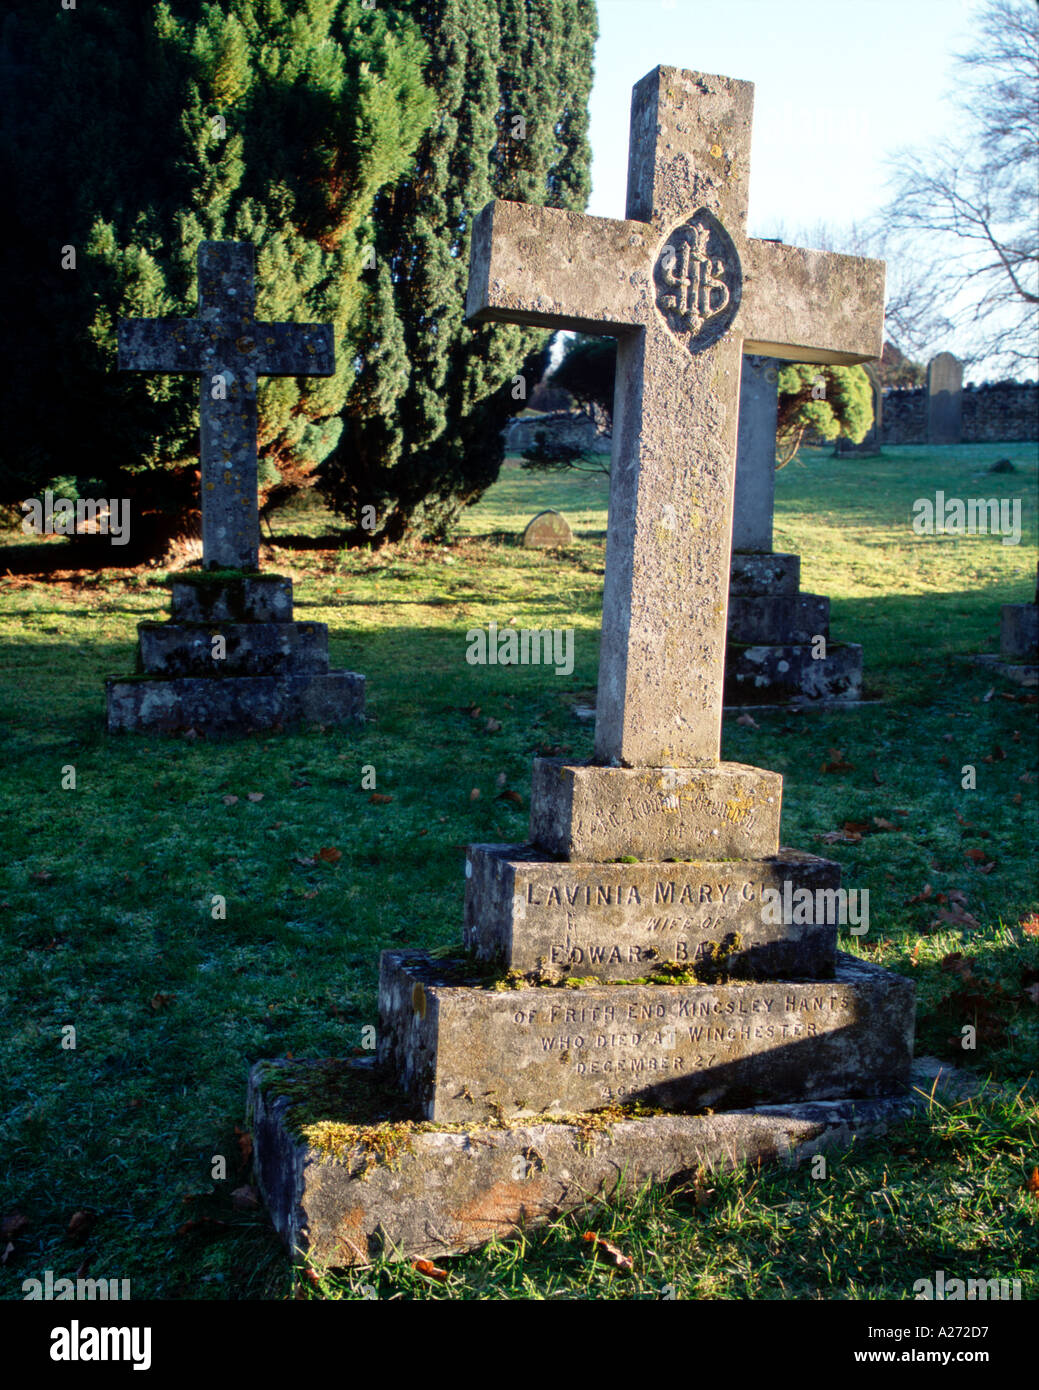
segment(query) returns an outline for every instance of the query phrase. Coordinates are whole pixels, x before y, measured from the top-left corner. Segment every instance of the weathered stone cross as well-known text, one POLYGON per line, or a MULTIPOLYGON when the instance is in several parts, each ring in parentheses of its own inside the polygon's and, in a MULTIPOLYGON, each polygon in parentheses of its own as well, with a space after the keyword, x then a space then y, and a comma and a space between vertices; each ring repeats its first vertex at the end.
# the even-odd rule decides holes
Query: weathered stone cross
POLYGON ((674 767, 719 761, 736 434, 742 352, 799 361, 853 364, 881 355, 885 264, 746 238, 753 85, 660 66, 635 85, 632 102, 626 222, 496 200, 478 215, 473 230, 466 316, 478 322, 496 320, 619 337, 596 735, 596 759, 632 766, 674 767))
POLYGON ((261 322, 255 319, 254 247, 247 242, 201 242, 198 251, 198 316, 194 319, 122 319, 119 324, 119 370, 200 374, 201 496, 204 568, 257 570, 259 547, 259 525, 257 495, 257 377, 264 376, 332 375, 334 368, 333 325, 261 322))

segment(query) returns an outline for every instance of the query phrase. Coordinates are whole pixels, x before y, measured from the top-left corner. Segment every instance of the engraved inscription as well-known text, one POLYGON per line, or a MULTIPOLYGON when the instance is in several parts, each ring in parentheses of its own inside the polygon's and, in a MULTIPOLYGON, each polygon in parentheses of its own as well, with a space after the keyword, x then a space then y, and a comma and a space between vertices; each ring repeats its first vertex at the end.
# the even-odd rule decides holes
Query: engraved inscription
POLYGON ((674 229, 659 254, 654 271, 657 306, 672 332, 683 339, 691 352, 698 352, 719 339, 732 323, 740 303, 742 276, 738 254, 732 240, 720 222, 707 209, 700 209, 691 219, 674 229))

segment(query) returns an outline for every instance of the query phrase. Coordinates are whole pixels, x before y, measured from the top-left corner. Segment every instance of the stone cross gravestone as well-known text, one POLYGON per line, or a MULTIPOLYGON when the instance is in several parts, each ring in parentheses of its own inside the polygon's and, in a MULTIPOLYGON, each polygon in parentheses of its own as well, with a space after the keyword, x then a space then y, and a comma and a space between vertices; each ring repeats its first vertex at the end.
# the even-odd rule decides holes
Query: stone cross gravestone
POLYGON ((834 1117, 853 1128, 889 1117, 908 1078, 913 1022, 913 986, 898 976, 836 951, 839 866, 779 848, 781 776, 719 759, 737 405, 742 349, 803 360, 857 361, 880 353, 883 265, 755 242, 745 237, 752 86, 744 82, 658 67, 633 89, 627 221, 495 201, 474 222, 467 316, 618 335, 619 349, 595 760, 591 765, 540 757, 534 761, 530 844, 469 846, 463 938, 470 954, 451 959, 403 949, 383 953, 380 970, 378 1050, 381 1086, 394 1082, 413 1121, 397 1131, 392 1173, 363 1160, 381 1131, 348 1130, 349 1142, 332 1160, 293 1127, 291 1101, 276 1070, 255 1071, 250 1092, 259 1180, 282 1236, 319 1263, 363 1263, 379 1251, 405 1258, 460 1250, 582 1204, 592 1196, 704 1166, 793 1153, 801 1142, 824 1142, 834 1117), (817 904, 808 921, 788 910, 795 890, 817 904))
POLYGON ((862 646, 829 641, 829 598, 799 591, 800 557, 772 550, 778 401, 778 362, 773 358, 744 355, 740 391, 725 677, 726 705, 831 703, 853 701, 861 695, 862 646))
POLYGON ((265 322, 255 318, 254 246, 243 242, 201 242, 198 251, 198 315, 193 319, 126 319, 119 322, 119 370, 200 374, 200 440, 203 573, 182 575, 172 583, 172 622, 139 624, 138 673, 132 678, 106 681, 109 730, 147 729, 229 733, 299 721, 338 723, 363 716, 364 676, 329 669, 326 624, 292 622, 292 580, 274 575, 258 576, 259 521, 257 487, 257 377, 265 375, 331 375, 335 368, 332 325, 265 322))
POLYGON ((748 352, 800 361, 854 363, 879 355, 883 299, 883 263, 761 241, 746 237, 751 85, 658 69, 636 87, 631 127, 627 221, 594 218, 556 209, 495 202, 475 220, 467 313, 476 322, 494 320, 619 337, 596 740, 597 758, 632 765, 678 765, 718 757, 741 356, 748 352))
POLYGON ((119 322, 119 370, 200 375, 200 439, 203 566, 207 569, 258 569, 259 526, 257 492, 257 377, 264 376, 332 375, 334 368, 332 325, 259 322, 255 316, 254 250, 251 243, 201 242, 198 252, 198 313, 195 319, 126 319, 119 322))
POLYGON ((936 355, 930 362, 927 369, 927 441, 932 444, 945 445, 962 443, 962 363, 951 353, 943 352, 936 355))

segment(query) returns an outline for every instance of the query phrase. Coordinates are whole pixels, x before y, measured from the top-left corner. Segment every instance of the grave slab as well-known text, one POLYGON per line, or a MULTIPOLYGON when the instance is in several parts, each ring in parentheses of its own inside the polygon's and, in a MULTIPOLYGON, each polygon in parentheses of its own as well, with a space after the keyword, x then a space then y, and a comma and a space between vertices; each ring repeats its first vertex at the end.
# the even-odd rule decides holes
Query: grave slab
POLYGON ((381 955, 378 1059, 425 1120, 469 1123, 492 1118, 587 1112, 618 1103, 642 1103, 675 1110, 736 1108, 760 1103, 891 1095, 905 1088, 912 1051, 915 990, 907 979, 839 952, 832 981, 763 981, 715 985, 623 984, 509 989, 479 988, 472 968, 462 961, 455 969, 418 951, 390 951, 381 955))
POLYGON ((556 758, 536 758, 533 763, 530 840, 550 853, 569 859, 604 861, 630 856, 643 861, 677 858, 764 858, 777 853, 783 780, 779 774, 728 761, 701 767, 621 768, 579 764, 556 758))
POLYGON ((467 851, 463 942, 477 958, 541 981, 593 975, 602 980, 633 979, 668 963, 695 970, 699 979, 715 979, 718 973, 757 978, 825 978, 833 975, 840 866, 831 861, 785 849, 771 859, 726 862, 595 864, 549 860, 535 846, 471 845, 467 851), (771 892, 792 896, 803 889, 812 895, 811 921, 772 922, 762 905, 774 903, 771 892))
POLYGON ((439 1127, 386 1115, 379 1075, 365 1062, 258 1062, 250 1073, 247 1122, 253 1136, 257 1181, 276 1231, 295 1260, 319 1269, 363 1267, 382 1257, 392 1260, 435 1259, 472 1250, 495 1238, 507 1240, 588 1205, 634 1197, 647 1182, 679 1183, 696 1175, 762 1164, 799 1165, 821 1151, 845 1152, 858 1142, 884 1135, 927 1107, 932 1091, 949 1103, 958 1095, 955 1072, 923 1058, 911 1071, 913 1090, 899 1097, 773 1104, 703 1115, 627 1113, 623 1110, 545 1120, 439 1127), (351 1076, 351 1104, 326 1108, 320 1121, 300 1124, 296 1095, 338 1089, 329 1066, 351 1076))

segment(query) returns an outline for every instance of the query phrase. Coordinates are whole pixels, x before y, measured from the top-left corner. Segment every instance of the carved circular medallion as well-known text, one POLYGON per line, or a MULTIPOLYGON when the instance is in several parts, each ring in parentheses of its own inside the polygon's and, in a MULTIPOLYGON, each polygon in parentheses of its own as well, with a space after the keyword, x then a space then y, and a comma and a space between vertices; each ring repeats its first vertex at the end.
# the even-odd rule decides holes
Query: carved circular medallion
POLYGON ((742 287, 742 273, 738 254, 731 238, 717 218, 703 207, 672 231, 657 258, 653 273, 656 305, 671 331, 695 354, 711 345, 727 331, 739 307, 742 287))

